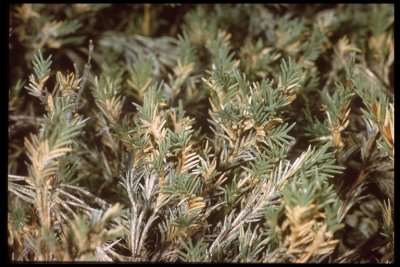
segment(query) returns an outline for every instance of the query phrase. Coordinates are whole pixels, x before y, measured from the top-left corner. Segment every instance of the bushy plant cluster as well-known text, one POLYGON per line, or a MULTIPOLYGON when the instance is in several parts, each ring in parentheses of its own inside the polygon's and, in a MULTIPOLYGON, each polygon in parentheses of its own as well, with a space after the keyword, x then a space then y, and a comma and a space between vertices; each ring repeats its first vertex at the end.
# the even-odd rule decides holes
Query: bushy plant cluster
POLYGON ((100 4, 16 4, 10 6, 9 51, 8 198, 8 257, 12 261, 204 262, 303 263, 388 263, 394 260, 394 4, 136 4, 122 5, 100 4))

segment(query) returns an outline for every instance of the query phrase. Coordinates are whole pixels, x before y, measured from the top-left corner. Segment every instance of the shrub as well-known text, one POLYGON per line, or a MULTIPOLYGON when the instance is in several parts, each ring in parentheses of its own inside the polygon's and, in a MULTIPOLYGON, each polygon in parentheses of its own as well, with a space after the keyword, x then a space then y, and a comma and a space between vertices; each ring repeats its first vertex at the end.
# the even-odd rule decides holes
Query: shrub
POLYGON ((158 4, 113 5, 105 4, 17 4, 10 7, 10 60, 8 178, 8 253, 10 261, 255 262, 305 263, 394 262, 394 110, 393 81, 394 43, 393 39, 394 5, 386 4, 301 4, 158 4))

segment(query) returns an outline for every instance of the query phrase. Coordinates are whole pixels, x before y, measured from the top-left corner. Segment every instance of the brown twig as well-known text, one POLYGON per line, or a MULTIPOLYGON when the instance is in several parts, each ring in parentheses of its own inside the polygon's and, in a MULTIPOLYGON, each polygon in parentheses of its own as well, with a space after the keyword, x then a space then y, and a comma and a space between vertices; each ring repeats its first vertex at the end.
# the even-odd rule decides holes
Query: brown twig
POLYGON ((91 64, 90 64, 94 47, 93 42, 91 39, 89 42, 89 47, 88 60, 87 64, 85 64, 84 70, 80 87, 75 103, 73 110, 74 114, 77 111, 82 94, 85 87, 89 72, 91 68, 91 64))
POLYGON ((152 14, 151 13, 151 4, 147 4, 149 3, 145 4, 144 5, 144 9, 143 22, 142 26, 143 34, 146 36, 150 36, 151 32, 151 24, 150 26, 152 14))

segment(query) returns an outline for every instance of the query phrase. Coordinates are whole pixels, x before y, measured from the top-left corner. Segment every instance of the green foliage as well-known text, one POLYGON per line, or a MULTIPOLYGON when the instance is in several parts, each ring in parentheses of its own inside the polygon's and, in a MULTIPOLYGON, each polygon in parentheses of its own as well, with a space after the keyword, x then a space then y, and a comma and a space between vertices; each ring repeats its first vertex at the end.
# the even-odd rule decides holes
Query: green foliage
POLYGON ((119 215, 122 207, 117 204, 104 212, 102 211, 96 211, 92 213, 89 221, 85 218, 81 217, 77 217, 71 222, 67 230, 67 237, 63 245, 65 250, 66 255, 63 256, 65 260, 72 259, 81 261, 84 260, 91 260, 95 258, 90 254, 93 254, 99 243, 102 243, 109 240, 113 240, 121 236, 123 231, 123 227, 119 227, 114 229, 108 230, 104 229, 105 226, 110 220, 119 215))
POLYGON ((191 239, 189 239, 188 243, 182 243, 182 245, 184 249, 184 251, 179 251, 179 256, 181 261, 186 262, 201 262, 205 261, 205 256, 207 252, 206 249, 207 249, 207 245, 203 240, 203 239, 198 240, 198 242, 194 244, 193 244, 191 239))
POLYGON ((8 248, 11 261, 211 262, 292 263, 386 263, 394 261, 394 22, 393 4, 340 4, 326 5, 294 4, 192 4, 135 4, 123 5, 101 4, 17 4, 10 7, 9 51, 10 55, 8 193, 8 248))
POLYGON ((51 58, 51 54, 45 61, 42 54, 40 50, 38 50, 38 52, 34 57, 34 61, 32 62, 34 66, 34 70, 37 81, 42 79, 48 75, 50 71, 50 67, 52 63, 51 58))
POLYGON ((139 99, 143 98, 143 95, 147 88, 150 84, 152 80, 152 67, 153 63, 151 59, 152 58, 146 58, 142 55, 140 54, 137 60, 133 65, 132 63, 132 67, 129 71, 131 78, 132 79, 128 80, 128 84, 134 89, 136 93, 139 97, 139 99))
POLYGON ((178 46, 181 63, 184 65, 188 64, 192 62, 196 59, 196 49, 189 39, 187 33, 183 31, 183 34, 178 36, 178 42, 179 40, 178 46))

